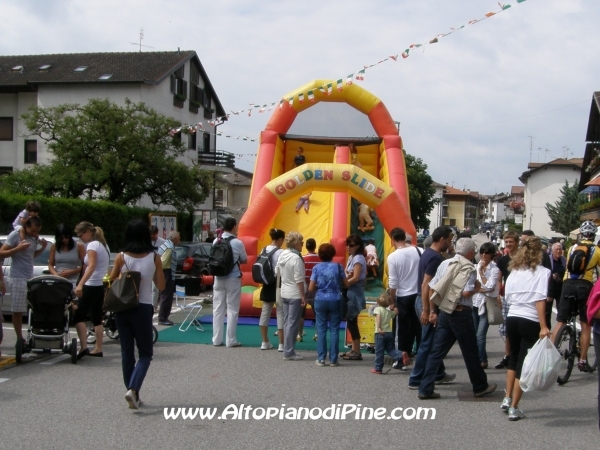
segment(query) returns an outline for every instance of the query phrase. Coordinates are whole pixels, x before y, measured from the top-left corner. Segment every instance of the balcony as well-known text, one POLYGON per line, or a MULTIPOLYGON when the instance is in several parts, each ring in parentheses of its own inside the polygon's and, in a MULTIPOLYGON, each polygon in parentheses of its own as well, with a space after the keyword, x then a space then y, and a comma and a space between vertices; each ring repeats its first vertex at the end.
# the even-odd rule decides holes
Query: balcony
POLYGON ((204 152, 198 151, 198 164, 212 166, 234 168, 235 166, 235 154, 223 151, 209 152, 204 152))

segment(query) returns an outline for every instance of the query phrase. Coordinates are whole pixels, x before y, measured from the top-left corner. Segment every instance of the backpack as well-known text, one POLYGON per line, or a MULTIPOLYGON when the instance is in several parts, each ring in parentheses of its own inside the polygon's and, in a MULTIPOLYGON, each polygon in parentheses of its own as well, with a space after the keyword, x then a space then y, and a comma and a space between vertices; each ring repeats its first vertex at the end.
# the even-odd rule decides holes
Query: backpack
POLYGON ((223 277, 229 275, 232 271, 235 265, 233 251, 230 242, 235 236, 230 236, 216 241, 211 248, 208 264, 208 268, 210 275, 223 277))
POLYGON ((252 277, 254 282, 268 285, 273 284, 276 280, 275 268, 272 265, 271 260, 271 256, 280 248, 276 247, 274 249, 267 253, 266 246, 261 252, 256 261, 252 267, 252 277))
POLYGON ((585 274, 587 266, 589 259, 593 252, 591 245, 585 244, 576 244, 574 251, 569 255, 567 265, 567 269, 570 275, 576 278, 580 276, 585 274))

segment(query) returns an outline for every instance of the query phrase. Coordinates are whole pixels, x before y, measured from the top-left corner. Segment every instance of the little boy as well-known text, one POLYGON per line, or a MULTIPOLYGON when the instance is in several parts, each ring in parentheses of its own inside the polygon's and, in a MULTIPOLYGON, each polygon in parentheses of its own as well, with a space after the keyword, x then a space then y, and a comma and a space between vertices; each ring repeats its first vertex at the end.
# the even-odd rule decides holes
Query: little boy
POLYGON ((298 147, 297 151, 297 155, 295 156, 294 161, 295 167, 298 167, 306 163, 306 159, 304 155, 303 154, 304 151, 302 147, 298 147))
POLYGON ((19 213, 13 223, 13 229, 18 230, 21 241, 25 240, 27 238, 24 227, 30 217, 38 216, 41 209, 39 202, 35 201, 28 201, 25 209, 19 213))
MULTIPOLYGON (((373 313, 376 317, 375 336, 375 367, 371 369, 371 373, 376 374, 382 374, 384 362, 384 351, 396 361, 402 360, 402 355, 395 347, 395 339, 392 330, 391 321, 398 314, 398 309, 394 306, 390 307, 390 298, 387 293, 383 293, 378 297, 377 302, 378 306, 374 309, 373 313)), ((391 371, 391 366, 386 372, 391 371)))

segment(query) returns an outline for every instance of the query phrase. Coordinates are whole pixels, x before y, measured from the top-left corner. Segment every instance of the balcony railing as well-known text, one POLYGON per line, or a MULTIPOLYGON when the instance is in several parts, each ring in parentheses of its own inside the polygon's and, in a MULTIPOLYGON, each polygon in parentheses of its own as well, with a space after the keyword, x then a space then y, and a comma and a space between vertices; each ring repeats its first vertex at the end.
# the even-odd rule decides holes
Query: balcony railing
POLYGON ((204 152, 198 151, 198 163, 201 165, 207 165, 223 167, 234 168, 235 166, 235 154, 223 151, 211 152, 204 152))

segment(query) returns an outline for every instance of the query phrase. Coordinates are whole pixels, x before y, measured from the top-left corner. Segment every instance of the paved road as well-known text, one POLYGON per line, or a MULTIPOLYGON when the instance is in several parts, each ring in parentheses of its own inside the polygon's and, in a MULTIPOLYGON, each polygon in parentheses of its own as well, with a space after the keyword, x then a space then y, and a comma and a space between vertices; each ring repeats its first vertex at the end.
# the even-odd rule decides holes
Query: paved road
MULTIPOLYGON (((458 349, 454 348, 446 360, 448 371, 457 374, 456 383, 440 387, 441 399, 427 402, 417 400, 415 391, 407 390, 408 373, 396 371, 384 376, 371 375, 372 355, 359 362, 347 362, 339 367, 317 367, 315 352, 301 352, 305 360, 297 362, 284 362, 279 352, 244 347, 231 349, 202 345, 157 343, 153 362, 142 391, 143 407, 137 412, 128 409, 124 397, 118 342, 105 339, 104 359, 84 358, 76 366, 58 356, 39 357, 19 366, 0 371, 0 448, 114 448, 143 449, 163 447, 180 448, 372 448, 403 447, 413 449, 480 449, 486 447, 514 449, 567 448, 597 448, 600 441, 596 408, 597 376, 575 372, 568 384, 545 393, 525 394, 521 405, 528 417, 520 422, 509 422, 499 407, 503 394, 504 372, 492 369, 487 371, 490 382, 498 382, 500 391, 482 401, 473 401, 466 371, 458 349), (208 420, 164 420, 164 408, 217 408, 221 413, 224 409, 251 405, 259 416, 263 409, 264 408, 329 408, 332 404, 387 409, 384 418, 395 408, 436 408, 435 420, 413 419, 354 420, 354 413, 345 420, 266 420, 246 419, 208 420)), ((501 359, 503 344, 494 326, 488 331, 490 363, 501 359)), ((14 331, 5 328, 4 355, 14 344, 14 331)))

